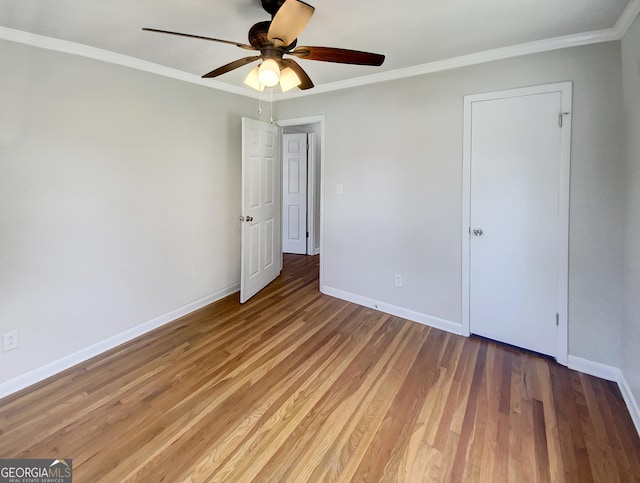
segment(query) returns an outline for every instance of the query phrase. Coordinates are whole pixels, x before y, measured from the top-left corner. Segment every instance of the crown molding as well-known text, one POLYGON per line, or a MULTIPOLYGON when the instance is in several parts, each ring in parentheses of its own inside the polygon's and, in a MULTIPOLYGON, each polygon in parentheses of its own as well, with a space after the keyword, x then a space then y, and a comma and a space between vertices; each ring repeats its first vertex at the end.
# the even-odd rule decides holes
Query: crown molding
MULTIPOLYGON (((297 98, 377 83, 401 79, 531 54, 596 43, 620 40, 626 33, 640 12, 640 0, 630 0, 613 28, 540 40, 466 55, 404 68, 397 69, 320 85, 311 90, 273 94, 273 101, 297 98)), ((12 41, 46 49, 85 57, 128 67, 203 86, 255 99, 259 99, 259 93, 241 86, 237 86, 209 79, 205 80, 196 75, 143 60, 101 49, 0 26, 0 39, 12 41)))
MULTIPOLYGON (((384 82, 453 69, 531 54, 596 43, 619 40, 621 36, 615 28, 571 35, 536 41, 465 55, 405 68, 398 69, 316 86, 312 91, 299 91, 273 95, 275 101, 318 94, 376 83, 384 82)), ((633 0, 634 3, 640 3, 640 0, 633 0)))
POLYGON ((45 49, 80 56, 127 67, 167 77, 186 82, 257 99, 259 95, 246 88, 208 79, 203 79, 196 75, 132 57, 81 44, 8 28, 0 26, 0 39, 11 41, 45 49))
POLYGON ((626 33, 640 13, 640 0, 631 0, 627 5, 623 12, 616 23, 613 29, 616 33, 620 40, 626 33))

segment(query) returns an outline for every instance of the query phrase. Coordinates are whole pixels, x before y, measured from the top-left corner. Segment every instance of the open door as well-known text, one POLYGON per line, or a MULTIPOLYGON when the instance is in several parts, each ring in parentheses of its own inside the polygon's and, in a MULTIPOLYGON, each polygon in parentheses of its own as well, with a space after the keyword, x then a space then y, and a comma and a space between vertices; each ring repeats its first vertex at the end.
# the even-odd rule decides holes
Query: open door
POLYGON ((279 129, 277 125, 242 117, 242 215, 240 219, 242 224, 241 237, 241 279, 240 302, 244 303, 277 277, 282 270, 281 209, 281 165, 278 154, 279 129))

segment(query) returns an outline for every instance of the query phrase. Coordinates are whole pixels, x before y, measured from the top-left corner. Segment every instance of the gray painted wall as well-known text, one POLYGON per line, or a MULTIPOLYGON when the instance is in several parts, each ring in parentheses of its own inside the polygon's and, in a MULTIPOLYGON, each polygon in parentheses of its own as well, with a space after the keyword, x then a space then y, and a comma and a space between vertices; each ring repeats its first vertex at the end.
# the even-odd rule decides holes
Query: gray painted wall
POLYGON ((278 102, 278 119, 325 115, 324 214, 324 243, 323 247, 324 285, 456 323, 461 323, 461 190, 463 95, 570 80, 574 86, 570 219, 569 354, 617 367, 620 363, 621 297, 621 213, 623 170, 622 155, 623 128, 622 117, 620 42, 613 42, 542 53, 358 88, 278 102), (399 289, 393 286, 393 273, 403 274, 404 287, 399 289), (344 195, 335 195, 337 183, 343 184, 344 195))
POLYGON ((640 401, 640 232, 640 16, 622 40, 622 60, 625 124, 626 128, 625 155, 626 162, 623 231, 623 281, 624 297, 623 301, 622 354, 621 369, 630 387, 636 401, 640 401))
MULTIPOLYGON (((240 116, 255 117, 255 101, 110 64, 0 41, 3 69, 0 88, 0 333, 19 328, 21 349, 0 355, 0 383, 237 283, 239 276, 240 116)), ((626 173, 623 164, 622 77, 619 41, 539 54, 337 92, 283 101, 276 106, 279 120, 325 114, 324 268, 326 285, 457 323, 460 323, 462 108, 463 95, 568 80, 574 81, 570 240, 570 354, 624 369, 637 375, 638 309, 629 295, 625 300, 624 336, 631 335, 620 360, 622 320, 622 228, 623 176, 628 178, 625 221, 638 218, 638 140, 628 135, 626 173), (393 287, 393 273, 403 273, 404 288, 393 287), (335 184, 343 183, 344 195, 336 196, 335 184)), ((637 223, 625 231, 625 262, 637 261, 637 223)), ((625 291, 637 295, 638 269, 625 270, 625 291)), ((637 22, 625 45, 637 41, 637 22)), ((639 119, 627 102, 628 119, 639 119)))
POLYGON ((0 383, 77 351, 239 282, 239 233, 241 150, 241 115, 255 116, 255 101, 147 73, 79 57, 1 41, 0 107, 0 334, 18 328, 20 348, 0 355, 0 383))

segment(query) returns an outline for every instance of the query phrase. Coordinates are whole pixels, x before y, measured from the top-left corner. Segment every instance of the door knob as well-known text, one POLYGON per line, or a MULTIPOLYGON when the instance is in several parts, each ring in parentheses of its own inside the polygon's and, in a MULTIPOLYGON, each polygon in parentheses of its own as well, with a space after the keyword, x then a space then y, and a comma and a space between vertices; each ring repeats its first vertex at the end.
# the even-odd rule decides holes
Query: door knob
POLYGON ((253 217, 251 216, 246 216, 245 219, 248 223, 249 222, 253 221, 253 217))
POLYGON ((483 230, 480 228, 475 228, 477 229, 473 229, 473 234, 478 237, 483 235, 483 230))

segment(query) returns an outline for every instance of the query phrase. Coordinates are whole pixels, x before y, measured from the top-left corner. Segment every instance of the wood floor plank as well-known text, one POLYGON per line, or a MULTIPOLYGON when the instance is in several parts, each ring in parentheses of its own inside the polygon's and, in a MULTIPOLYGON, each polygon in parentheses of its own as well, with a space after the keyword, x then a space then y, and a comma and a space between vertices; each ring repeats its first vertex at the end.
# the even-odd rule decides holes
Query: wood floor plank
POLYGON ((617 385, 569 370, 544 357, 476 337, 460 337, 321 294, 318 290, 318 257, 286 255, 283 274, 246 304, 239 304, 237 293, 0 401, 0 457, 73 458, 75 482, 221 482, 356 481, 443 482, 640 481, 640 441, 617 385))
POLYGON ((536 481, 543 482, 551 482, 551 476, 549 470, 549 457, 547 439, 547 434, 545 422, 543 403, 539 400, 535 399, 532 401, 533 411, 534 433, 535 458, 536 462, 536 481))
POLYGON ((582 433, 572 431, 572 427, 580 426, 570 389, 571 385, 569 377, 569 371, 559 370, 556 366, 552 366, 550 375, 553 393, 558 399, 559 403, 554 406, 558 423, 558 429, 560 438, 562 458, 564 463, 564 480, 568 482, 580 483, 580 481, 591 481, 590 476, 583 475, 582 478, 589 478, 589 480, 582 480, 579 471, 579 467, 576 456, 577 452, 577 448, 584 448, 584 442, 582 437, 582 433))
POLYGON ((544 359, 538 358, 535 365, 539 378, 542 391, 541 399, 543 415, 544 419, 545 435, 547 446, 547 457, 549 476, 550 480, 555 482, 560 481, 564 478, 564 470, 561 449, 561 445, 555 408, 556 404, 552 391, 552 387, 549 370, 549 364, 544 359))

